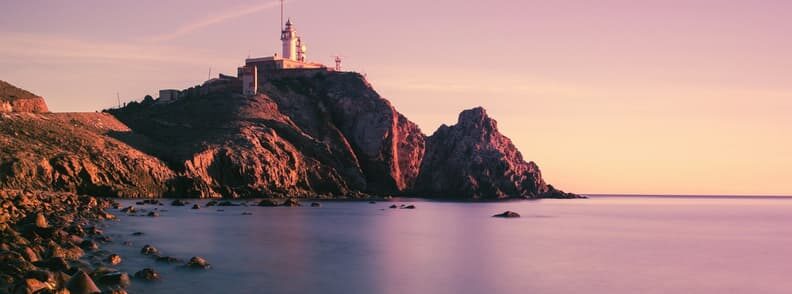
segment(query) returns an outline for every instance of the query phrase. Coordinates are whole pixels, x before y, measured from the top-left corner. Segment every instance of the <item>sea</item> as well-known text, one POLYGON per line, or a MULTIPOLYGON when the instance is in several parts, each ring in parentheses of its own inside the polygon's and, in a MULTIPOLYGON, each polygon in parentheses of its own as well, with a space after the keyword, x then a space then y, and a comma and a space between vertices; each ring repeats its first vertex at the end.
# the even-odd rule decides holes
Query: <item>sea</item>
MULTIPOLYGON (((310 207, 307 201, 300 207, 258 207, 254 201, 246 202, 249 206, 192 208, 171 206, 137 205, 142 209, 159 211, 160 217, 130 216, 114 211, 120 221, 106 223, 104 231, 115 240, 102 248, 122 255, 123 261, 117 268, 132 274, 144 268, 152 268, 161 274, 160 281, 148 282, 134 279, 128 291, 132 293, 659 293, 792 293, 792 199, 779 197, 701 197, 603 196, 581 199, 552 199, 482 203, 440 202, 412 199, 398 199, 378 203, 326 201, 319 207, 310 207), (162 264, 139 252, 147 244, 155 246, 162 254, 186 260, 193 256, 202 256, 212 265, 208 270, 189 269, 180 264, 162 264), (491 217, 507 210, 519 213, 522 217, 505 219, 491 217), (415 205, 416 209, 390 209, 393 204, 415 205)), ((135 205, 135 201, 121 201, 124 206, 135 205)), ((203 206, 207 200, 192 201, 203 206)))

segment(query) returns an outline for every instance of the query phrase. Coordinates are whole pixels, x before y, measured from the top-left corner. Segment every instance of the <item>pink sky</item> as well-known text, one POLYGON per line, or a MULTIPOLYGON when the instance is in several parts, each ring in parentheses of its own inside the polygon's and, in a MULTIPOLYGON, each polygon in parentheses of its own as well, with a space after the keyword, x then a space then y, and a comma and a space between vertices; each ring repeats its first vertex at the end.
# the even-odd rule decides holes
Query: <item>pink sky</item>
MULTIPOLYGON (((538 162, 550 183, 578 193, 726 194, 792 194, 792 37, 792 1, 777 1, 436 1, 294 0, 286 8, 309 47, 309 59, 331 64, 331 55, 343 54, 346 68, 365 73, 376 89, 429 135, 442 123, 453 124, 459 111, 481 104, 499 121, 501 131, 513 139, 526 158, 538 162)), ((138 99, 161 88, 185 88, 205 80, 209 72, 233 74, 245 57, 269 55, 279 50, 278 3, 271 1, 8 1, 0 2, 0 78, 46 97, 52 111, 93 111, 114 105, 118 91, 124 100, 138 99)))

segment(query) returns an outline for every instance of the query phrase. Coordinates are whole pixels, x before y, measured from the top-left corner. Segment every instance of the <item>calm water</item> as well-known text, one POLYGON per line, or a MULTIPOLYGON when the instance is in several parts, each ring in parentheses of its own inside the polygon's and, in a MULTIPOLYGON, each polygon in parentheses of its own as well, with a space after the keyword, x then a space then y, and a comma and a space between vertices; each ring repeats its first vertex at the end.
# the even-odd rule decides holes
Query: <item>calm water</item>
POLYGON ((792 289, 792 199, 736 199, 595 197, 587 200, 550 200, 476 204, 414 201, 416 210, 387 209, 388 204, 324 202, 320 208, 223 207, 224 212, 218 212, 216 207, 193 210, 188 207, 161 206, 167 210, 159 218, 121 216, 121 221, 110 225, 105 231, 114 235, 116 242, 106 248, 121 254, 125 260, 118 268, 132 273, 144 267, 153 267, 162 274, 162 281, 153 283, 135 281, 131 289, 135 293, 578 293, 790 293, 792 289), (187 259, 194 255, 205 256, 214 267, 210 270, 196 271, 158 263, 138 253, 144 244, 153 244, 164 254, 187 259), (497 219, 489 216, 506 210, 518 211, 524 217, 517 219, 497 219), (129 234, 140 230, 146 234, 135 238, 129 234), (121 240, 132 240, 133 246, 122 246, 121 240))

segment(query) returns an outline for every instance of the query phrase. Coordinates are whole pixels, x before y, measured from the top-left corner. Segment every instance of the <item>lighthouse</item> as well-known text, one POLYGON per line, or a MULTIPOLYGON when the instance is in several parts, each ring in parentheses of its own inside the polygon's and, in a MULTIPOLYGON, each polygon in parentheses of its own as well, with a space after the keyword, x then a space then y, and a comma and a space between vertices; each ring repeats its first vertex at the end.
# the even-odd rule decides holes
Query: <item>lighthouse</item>
POLYGON ((306 55, 307 47, 303 38, 299 37, 293 23, 289 18, 283 25, 283 1, 281 1, 281 20, 279 27, 281 31, 282 51, 282 55, 275 54, 271 56, 245 59, 245 65, 238 68, 237 76, 242 82, 242 94, 246 96, 252 96, 258 94, 259 86, 268 79, 280 77, 292 77, 301 76, 310 77, 322 72, 326 72, 330 70, 324 64, 307 61, 306 55))
POLYGON ((286 23, 281 34, 281 39, 283 46, 283 51, 282 55, 284 59, 288 59, 294 61, 298 61, 298 44, 299 38, 293 25, 290 19, 286 23))

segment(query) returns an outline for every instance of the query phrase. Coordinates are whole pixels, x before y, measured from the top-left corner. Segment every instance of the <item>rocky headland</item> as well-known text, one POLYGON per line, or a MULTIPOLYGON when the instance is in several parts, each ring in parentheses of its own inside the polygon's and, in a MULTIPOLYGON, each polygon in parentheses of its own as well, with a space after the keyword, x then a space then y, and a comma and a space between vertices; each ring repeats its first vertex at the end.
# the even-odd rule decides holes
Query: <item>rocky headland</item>
MULTIPOLYGON (((464 200, 479 200, 525 198, 573 198, 578 196, 562 192, 545 183, 538 166, 525 160, 510 140, 498 131, 496 122, 481 107, 463 111, 455 126, 442 126, 429 137, 376 92, 361 74, 346 72, 322 72, 314 75, 272 78, 261 84, 257 95, 243 97, 239 80, 226 76, 188 90, 178 100, 165 103, 151 98, 99 113, 46 113, 46 107, 20 108, 0 115, 0 189, 21 189, 70 192, 98 196, 133 198, 171 197, 232 198, 366 198, 372 195, 397 195, 464 200)), ((40 97, 4 83, 3 93, 14 93, 14 97, 40 97)))

